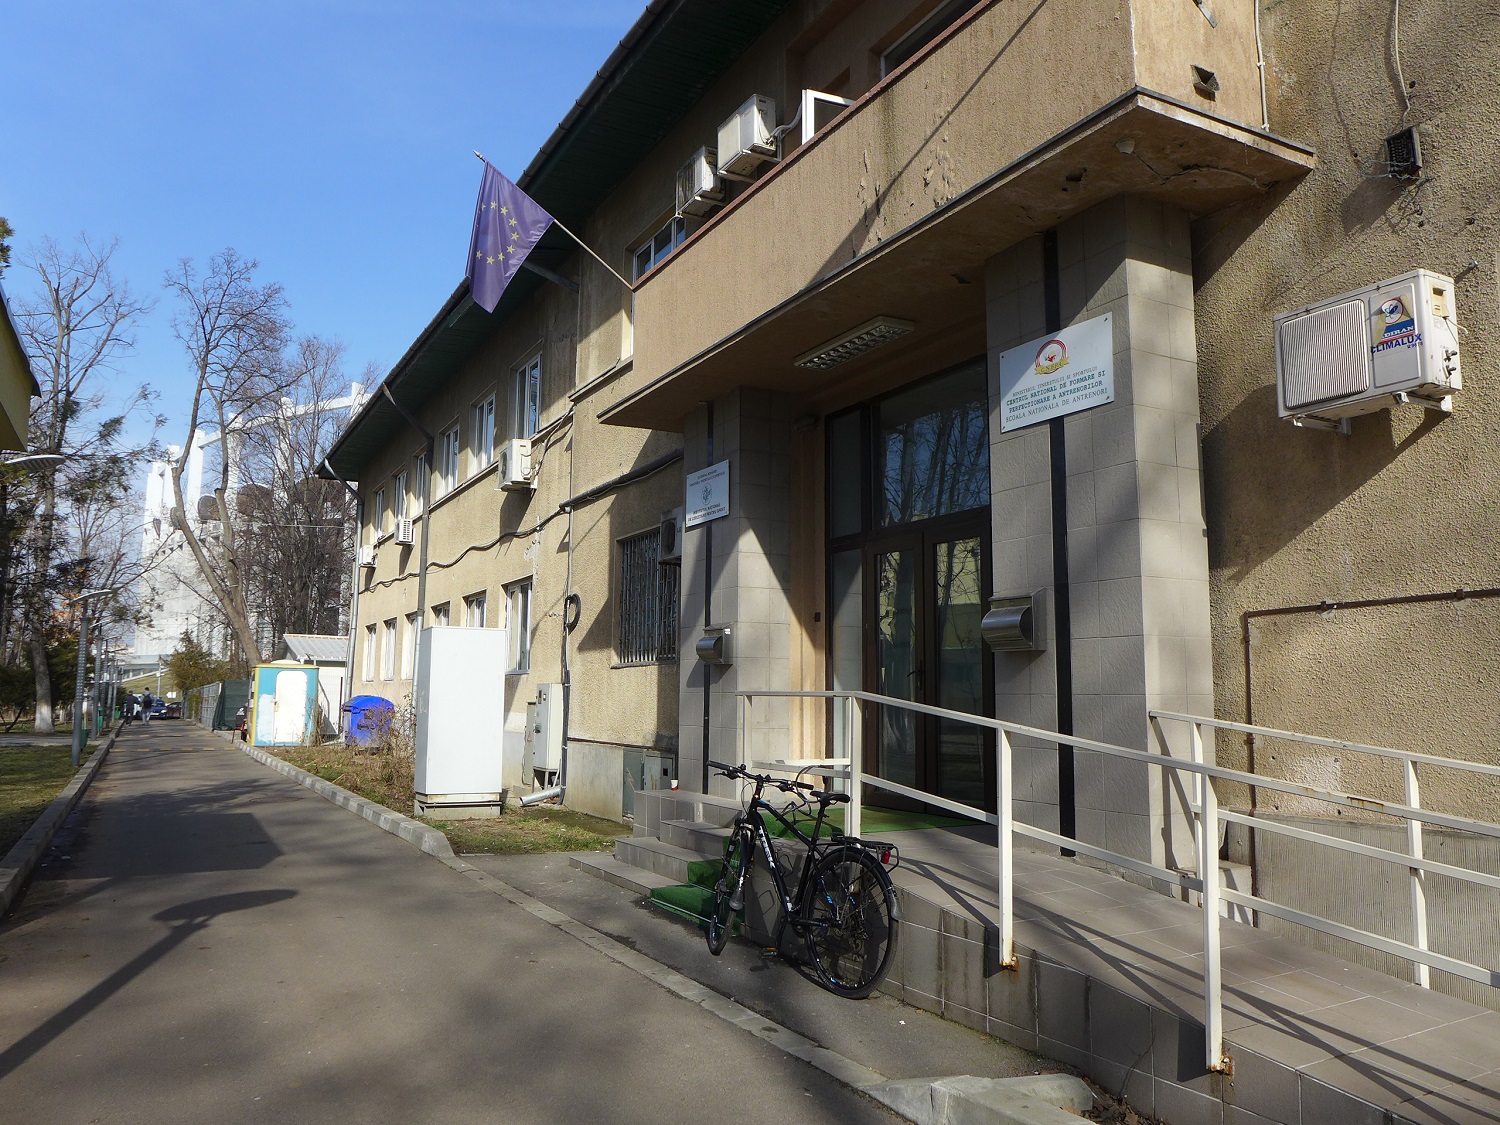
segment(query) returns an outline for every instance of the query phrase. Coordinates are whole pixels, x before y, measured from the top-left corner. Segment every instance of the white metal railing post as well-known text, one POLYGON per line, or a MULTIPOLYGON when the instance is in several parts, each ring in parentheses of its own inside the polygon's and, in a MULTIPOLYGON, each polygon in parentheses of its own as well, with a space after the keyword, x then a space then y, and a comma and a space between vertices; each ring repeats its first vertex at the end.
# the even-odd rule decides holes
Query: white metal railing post
POLYGON ((1002 968, 1017 968, 1014 937, 1015 921, 1013 889, 1014 847, 1012 793, 1012 777, 1013 757, 1008 732, 1001 730, 997 732, 997 793, 998 845, 999 963, 1002 968))
MULTIPOLYGON (((1423 951, 1428 951, 1427 909, 1424 873, 1420 868, 1412 867, 1409 871, 1414 933, 1413 944, 1423 951)), ((1414 808, 1420 808, 1420 790, 1414 761, 1404 760, 1405 803, 1414 808)), ((1424 859, 1423 822, 1407 817, 1408 853, 1415 859, 1424 859)), ((1416 962, 1415 982, 1424 988, 1430 988, 1430 968, 1424 962, 1416 962)))
POLYGON ((747 731, 750 697, 746 695, 738 696, 737 721, 738 765, 746 767, 749 763, 747 751, 747 731))
POLYGON ((861 749, 862 745, 862 723, 863 713, 861 701, 846 695, 845 700, 849 706, 845 727, 846 739, 845 751, 850 763, 849 785, 850 801, 847 807, 845 819, 845 830, 848 835, 859 836, 862 832, 862 806, 863 794, 861 749))
MULTIPOLYGON (((1203 782, 1199 790, 1201 824, 1199 838, 1198 860, 1202 891, 1204 954, 1204 983, 1206 1050, 1206 1066, 1211 1071, 1227 1070, 1223 1044, 1222 983, 1220 956, 1220 889, 1218 859, 1218 814, 1217 797, 1209 780, 1198 773, 1203 782)), ((1194 721, 1192 725, 1193 760, 1202 762, 1202 726, 1194 721)))

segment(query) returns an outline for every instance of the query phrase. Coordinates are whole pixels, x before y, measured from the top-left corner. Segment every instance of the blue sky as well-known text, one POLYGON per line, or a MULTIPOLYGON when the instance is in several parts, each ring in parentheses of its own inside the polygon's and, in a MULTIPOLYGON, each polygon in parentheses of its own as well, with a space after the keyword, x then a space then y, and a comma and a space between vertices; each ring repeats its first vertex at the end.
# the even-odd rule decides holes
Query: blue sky
MULTIPOLYGON (((517 177, 645 6, 643 0, 595 0, 396 3, 391 0, 220 0, 57 3, 9 0, 4 7, 6 62, 0 69, 0 211, 17 230, 17 251, 39 236, 119 238, 115 274, 158 301, 116 379, 159 389, 159 408, 171 421, 162 439, 180 442, 190 384, 160 278, 181 257, 204 261, 227 245, 261 262, 260 278, 284 283, 298 332, 343 340, 351 378, 372 360, 387 372, 461 279, 481 167, 469 151, 476 148, 510 176, 517 177)), ((4 278, 12 301, 28 291, 29 275, 14 264, 4 278)))

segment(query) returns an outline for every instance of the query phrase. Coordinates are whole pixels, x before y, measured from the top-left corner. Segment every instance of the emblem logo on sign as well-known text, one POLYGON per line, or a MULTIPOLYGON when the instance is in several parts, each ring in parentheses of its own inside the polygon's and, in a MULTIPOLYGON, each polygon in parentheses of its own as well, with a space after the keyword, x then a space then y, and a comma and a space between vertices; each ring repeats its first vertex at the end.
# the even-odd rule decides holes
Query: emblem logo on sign
POLYGON ((1060 369, 1068 363, 1066 345, 1059 339, 1052 339, 1042 345, 1037 354, 1034 366, 1037 374, 1050 374, 1060 369))
POLYGON ((1415 329, 1414 320, 1403 299, 1398 295, 1389 298, 1382 302, 1379 311, 1384 323, 1382 339, 1387 340, 1412 334, 1415 329))

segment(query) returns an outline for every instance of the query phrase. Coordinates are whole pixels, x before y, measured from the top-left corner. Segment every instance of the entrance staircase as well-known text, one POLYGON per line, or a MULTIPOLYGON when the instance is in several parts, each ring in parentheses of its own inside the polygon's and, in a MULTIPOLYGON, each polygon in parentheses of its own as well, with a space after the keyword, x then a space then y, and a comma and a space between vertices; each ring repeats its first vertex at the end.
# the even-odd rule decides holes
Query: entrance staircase
MULTIPOLYGON (((1017 967, 999 967, 994 830, 978 827, 877 833, 898 843, 903 862, 894 874, 902 920, 900 947, 882 991, 908 1003, 1071 1065, 1141 1110, 1173 1125, 1325 1125, 1332 1122, 1462 1125, 1500 1121, 1500 1014, 1356 965, 1233 919, 1223 922, 1224 1027, 1233 1069, 1227 1074, 1205 1070, 1201 958, 1202 916, 1197 908, 1054 853, 1019 851, 1016 857, 1017 967)), ((690 916, 704 912, 738 802, 700 794, 662 791, 638 793, 634 836, 619 840, 613 855, 574 856, 572 864, 690 916)), ((759 869, 746 905, 745 936, 768 943, 769 877, 759 869)))

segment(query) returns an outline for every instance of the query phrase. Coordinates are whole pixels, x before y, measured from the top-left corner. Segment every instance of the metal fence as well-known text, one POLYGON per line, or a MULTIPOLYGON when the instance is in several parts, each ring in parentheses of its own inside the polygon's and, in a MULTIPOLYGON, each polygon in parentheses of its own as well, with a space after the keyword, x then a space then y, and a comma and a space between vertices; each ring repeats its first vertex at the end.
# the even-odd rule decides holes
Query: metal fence
POLYGON ((1430 967, 1500 989, 1500 971, 1431 951, 1427 942, 1425 875, 1439 875, 1500 891, 1500 877, 1424 858, 1422 826, 1433 825, 1500 840, 1500 825, 1421 807, 1416 767, 1420 765, 1500 778, 1500 766, 1331 740, 1170 712, 1149 712, 1154 727, 1164 721, 1188 724, 1191 755, 1184 760, 1163 752, 1148 752, 859 691, 739 691, 739 760, 746 763, 750 712, 756 698, 825 699, 841 713, 832 725, 841 744, 831 759, 755 761, 756 768, 815 772, 846 780, 851 797, 845 828, 852 836, 860 834, 861 806, 866 786, 910 798, 965 818, 999 827, 997 869, 999 962, 1004 967, 1016 967, 1013 868, 1016 837, 1022 837, 1201 894, 1204 962, 1204 1002, 1207 1068, 1225 1071, 1220 951, 1221 905, 1226 902, 1407 959, 1418 966, 1417 981, 1427 987, 1430 967), (1136 763, 1147 769, 1176 771, 1191 795, 1187 809, 1193 836, 1196 872, 1167 868, 1016 820, 1012 809, 1015 786, 1012 738, 1019 737, 1136 763), (1221 886, 1219 875, 1220 825, 1235 823, 1399 865, 1409 870, 1412 892, 1411 942, 1375 934, 1248 893, 1221 886), (868 707, 897 708, 994 731, 996 814, 865 773, 862 764, 862 730, 868 707), (1390 802, 1221 767, 1205 760, 1204 729, 1227 730, 1389 758, 1402 762, 1406 787, 1404 803, 1390 802), (1402 818, 1408 824, 1408 854, 1221 809, 1212 780, 1278 791, 1338 806, 1402 818))

